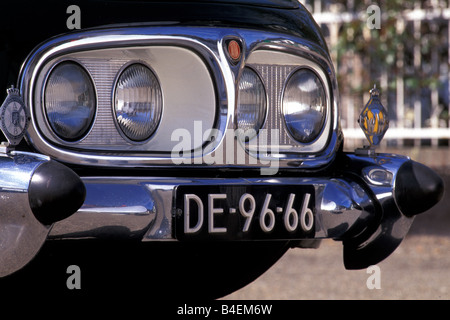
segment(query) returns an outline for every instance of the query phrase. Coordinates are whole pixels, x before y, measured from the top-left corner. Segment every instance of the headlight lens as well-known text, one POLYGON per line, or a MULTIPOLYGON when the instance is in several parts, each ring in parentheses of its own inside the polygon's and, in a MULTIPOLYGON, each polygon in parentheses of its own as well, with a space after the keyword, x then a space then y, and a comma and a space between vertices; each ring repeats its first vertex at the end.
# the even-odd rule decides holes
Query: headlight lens
POLYGON ((81 66, 74 62, 61 62, 51 72, 46 83, 44 97, 44 102, 47 118, 51 127, 56 134, 61 138, 68 141, 75 141, 80 139, 88 133, 95 115, 96 102, 94 86, 87 72, 81 66))
POLYGON ((162 94, 160 85, 156 77, 149 68, 141 64, 132 64, 125 69, 119 77, 116 85, 114 99, 114 108, 117 122, 120 128, 128 139, 138 142, 147 140, 154 133, 160 122, 162 111, 162 94))
POLYGON ((300 69, 293 74, 288 81, 284 93, 282 107, 286 125, 289 132, 294 139, 302 143, 311 143, 318 137, 321 132, 325 122, 327 106, 327 99, 324 87, 318 76, 312 71, 308 69, 300 69))
POLYGON ((265 119, 267 106, 266 93, 262 82, 256 72, 249 68, 245 68, 241 76, 239 83, 238 103, 236 116, 238 129, 240 129, 242 134, 249 140, 256 136, 258 131, 262 126, 265 119))

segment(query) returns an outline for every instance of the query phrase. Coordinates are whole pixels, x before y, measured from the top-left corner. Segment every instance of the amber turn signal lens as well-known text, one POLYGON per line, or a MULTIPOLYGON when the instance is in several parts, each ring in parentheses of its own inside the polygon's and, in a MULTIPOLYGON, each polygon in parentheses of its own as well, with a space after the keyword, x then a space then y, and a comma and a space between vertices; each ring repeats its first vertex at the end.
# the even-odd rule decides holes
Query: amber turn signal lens
POLYGON ((239 60, 241 56, 241 50, 240 46, 238 42, 234 40, 231 40, 228 44, 228 53, 232 60, 239 60))

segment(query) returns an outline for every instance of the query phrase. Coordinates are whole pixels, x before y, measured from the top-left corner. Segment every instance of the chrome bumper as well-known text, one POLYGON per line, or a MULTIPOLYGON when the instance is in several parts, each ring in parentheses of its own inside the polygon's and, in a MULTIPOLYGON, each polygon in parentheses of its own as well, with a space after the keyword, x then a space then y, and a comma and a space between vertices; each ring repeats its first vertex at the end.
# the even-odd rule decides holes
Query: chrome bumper
MULTIPOLYGON (((272 177, 256 178, 172 178, 150 177, 141 178, 131 177, 87 177, 83 178, 87 193, 85 203, 75 214, 64 220, 55 223, 49 235, 49 239, 100 238, 140 239, 144 241, 177 241, 173 235, 174 225, 174 197, 176 187, 184 185, 254 185, 261 184, 284 185, 312 185, 315 190, 315 234, 314 241, 329 238, 342 241, 344 245, 344 263, 347 269, 360 269, 379 262, 392 253, 406 235, 417 213, 416 207, 420 206, 420 212, 425 211, 439 201, 443 193, 443 182, 433 171, 405 157, 387 154, 381 154, 374 157, 359 156, 352 154, 344 154, 330 176, 319 177, 277 178, 272 177), (430 181, 423 188, 420 178, 426 176, 430 181), (414 200, 405 200, 409 194, 414 194, 414 200), (397 185, 401 185, 400 191, 397 185)), ((312 242, 310 239, 297 239, 300 247, 312 242)))
POLYGON ((8 275, 20 269, 30 261, 37 253, 46 240, 52 225, 56 221, 66 218, 77 210, 84 203, 85 189, 79 177, 71 170, 47 157, 35 154, 13 151, 6 153, 0 153, 0 278, 8 275))
POLYGON ((369 157, 347 154, 340 154, 334 164, 334 169, 323 176, 305 177, 217 178, 109 177, 87 177, 80 179, 72 170, 44 156, 19 152, 13 152, 0 155, 0 278, 10 274, 21 268, 33 258, 47 239, 73 239, 96 238, 137 239, 143 241, 179 241, 174 236, 176 213, 174 201, 176 187, 197 185, 206 186, 229 185, 248 186, 263 185, 278 186, 307 186, 314 189, 314 202, 311 207, 314 215, 314 229, 313 238, 289 238, 292 244, 300 247, 313 246, 322 239, 329 238, 342 241, 344 246, 344 265, 350 269, 364 268, 382 260, 395 250, 407 233, 416 214, 426 211, 438 202, 443 194, 443 181, 432 170, 405 157, 385 154, 369 157))

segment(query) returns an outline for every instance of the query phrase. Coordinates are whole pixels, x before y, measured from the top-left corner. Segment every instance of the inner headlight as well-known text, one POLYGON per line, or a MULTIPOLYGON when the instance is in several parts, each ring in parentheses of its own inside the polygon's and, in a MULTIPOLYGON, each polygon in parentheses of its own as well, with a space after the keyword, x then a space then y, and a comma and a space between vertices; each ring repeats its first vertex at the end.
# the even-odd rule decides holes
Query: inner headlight
POLYGON ((286 125, 289 132, 294 139, 302 143, 312 143, 320 134, 325 122, 327 106, 327 96, 322 82, 316 74, 309 69, 299 69, 288 80, 284 93, 282 103, 282 108, 286 125))
POLYGON ((128 139, 138 142, 147 140, 154 133, 160 122, 162 111, 162 94, 160 85, 156 77, 149 68, 141 64, 136 63, 129 66, 122 72, 117 81, 114 97, 114 109, 117 122, 120 128, 128 139))
POLYGON ((49 124, 58 137, 68 141, 75 141, 80 139, 88 133, 94 118, 96 107, 96 98, 94 86, 88 73, 77 63, 71 61, 67 61, 59 64, 52 70, 47 80, 44 93, 44 100, 45 110, 49 124))
POLYGON ((267 107, 266 94, 264 86, 256 72, 249 68, 245 68, 241 76, 239 83, 238 103, 236 115, 237 121, 237 126, 241 134, 249 140, 256 136, 258 131, 262 126, 265 119, 267 107))

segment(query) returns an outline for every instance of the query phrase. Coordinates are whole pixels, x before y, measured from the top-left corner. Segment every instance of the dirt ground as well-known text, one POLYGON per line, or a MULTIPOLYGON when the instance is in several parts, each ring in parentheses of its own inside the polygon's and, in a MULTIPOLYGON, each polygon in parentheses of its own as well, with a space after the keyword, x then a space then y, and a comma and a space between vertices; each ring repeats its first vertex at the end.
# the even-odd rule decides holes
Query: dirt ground
POLYGON ((290 251, 271 269, 251 284, 223 299, 244 299, 248 300, 259 299, 287 300, 320 299, 405 299, 424 300, 450 299, 450 237, 431 235, 413 235, 407 237, 400 247, 389 257, 378 265, 380 269, 380 289, 368 289, 367 282, 372 273, 362 270, 345 270, 342 261, 342 248, 340 243, 326 240, 319 249, 294 249, 290 251))

